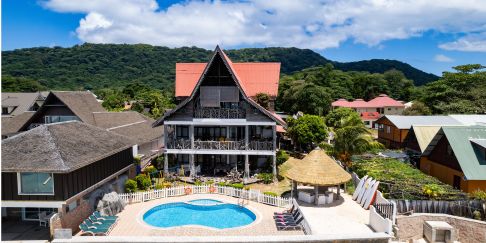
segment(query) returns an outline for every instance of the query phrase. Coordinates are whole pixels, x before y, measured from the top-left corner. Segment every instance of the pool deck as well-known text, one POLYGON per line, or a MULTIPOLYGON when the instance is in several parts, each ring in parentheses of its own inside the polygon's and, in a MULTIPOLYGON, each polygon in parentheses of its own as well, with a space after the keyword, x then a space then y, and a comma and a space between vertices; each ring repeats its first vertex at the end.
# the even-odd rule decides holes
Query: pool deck
POLYGON ((143 214, 151 208, 160 204, 173 202, 188 201, 196 199, 212 199, 219 200, 230 203, 237 204, 239 199, 223 195, 211 194, 194 194, 180 197, 172 197, 128 205, 122 212, 118 214, 119 218, 118 223, 110 233, 109 236, 251 236, 274 235, 303 235, 303 231, 277 231, 273 217, 274 212, 280 212, 285 209, 250 201, 245 201, 245 206, 256 214, 257 217, 255 221, 249 225, 230 229, 225 229, 221 230, 202 226, 186 226, 163 229, 151 226, 145 223, 142 219, 143 214))

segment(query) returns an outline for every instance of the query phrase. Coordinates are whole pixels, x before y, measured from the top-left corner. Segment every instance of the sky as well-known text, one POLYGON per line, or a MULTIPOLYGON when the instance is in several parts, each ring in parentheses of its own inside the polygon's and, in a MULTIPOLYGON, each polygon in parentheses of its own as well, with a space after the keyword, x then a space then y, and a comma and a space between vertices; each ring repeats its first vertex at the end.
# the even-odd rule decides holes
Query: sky
POLYGON ((215 1, 137 0, 2 0, 2 50, 44 46, 49 47, 58 46, 67 47, 84 43, 142 43, 171 47, 196 46, 212 50, 218 44, 226 49, 273 46, 309 48, 332 60, 345 62, 377 58, 400 60, 424 71, 439 75, 444 71, 450 71, 453 66, 472 63, 486 64, 486 0, 443 0, 439 1, 421 0, 274 0, 215 1))

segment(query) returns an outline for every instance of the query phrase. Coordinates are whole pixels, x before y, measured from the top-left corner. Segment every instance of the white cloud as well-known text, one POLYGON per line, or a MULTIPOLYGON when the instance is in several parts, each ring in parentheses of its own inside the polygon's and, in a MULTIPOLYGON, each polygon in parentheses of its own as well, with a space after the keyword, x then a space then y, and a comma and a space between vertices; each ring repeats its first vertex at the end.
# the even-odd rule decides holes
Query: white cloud
POLYGON ((445 43, 438 46, 441 48, 447 50, 467 51, 470 52, 486 52, 486 32, 481 33, 483 34, 470 34, 460 38, 458 40, 451 42, 445 43))
POLYGON ((434 59, 435 61, 440 62, 451 62, 455 61, 451 58, 442 54, 439 54, 435 56, 434 59))
MULTIPOLYGON (((165 10, 160 10, 156 0, 49 0, 42 3, 46 8, 59 12, 73 12, 86 14, 76 31, 78 38, 85 42, 104 43, 142 43, 171 46, 198 46, 212 48, 216 44, 222 44, 226 47, 245 45, 286 46, 294 46, 303 48, 324 49, 338 46, 342 42, 348 39, 371 46, 379 46, 383 41, 395 39, 405 39, 421 35, 425 32, 431 30, 443 33, 486 33, 486 5, 483 0, 448 0, 440 1, 418 0, 328 0, 324 1, 304 0, 299 1, 291 0, 270 1, 264 0, 228 1, 185 1, 170 6, 165 10)), ((462 38, 454 42, 441 45, 443 49, 459 49, 459 46, 483 46, 486 38, 483 34, 475 41, 462 38)), ((462 50, 475 50, 469 47, 462 50)))

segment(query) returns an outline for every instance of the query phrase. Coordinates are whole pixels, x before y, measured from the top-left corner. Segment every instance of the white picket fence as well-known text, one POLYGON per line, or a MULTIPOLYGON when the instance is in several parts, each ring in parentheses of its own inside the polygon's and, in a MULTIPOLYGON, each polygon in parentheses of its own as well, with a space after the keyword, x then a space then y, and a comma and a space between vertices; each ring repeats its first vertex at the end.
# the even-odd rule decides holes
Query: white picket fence
POLYGON ((141 192, 119 194, 119 197, 124 200, 129 204, 143 202, 157 199, 177 196, 181 196, 189 194, 217 194, 229 196, 248 200, 279 207, 289 207, 293 201, 289 198, 267 195, 262 193, 258 190, 251 190, 237 189, 232 187, 213 185, 215 186, 205 185, 188 185, 186 186, 181 186, 141 192), (212 187, 215 192, 210 192, 212 187), (190 193, 188 190, 189 187, 190 193))

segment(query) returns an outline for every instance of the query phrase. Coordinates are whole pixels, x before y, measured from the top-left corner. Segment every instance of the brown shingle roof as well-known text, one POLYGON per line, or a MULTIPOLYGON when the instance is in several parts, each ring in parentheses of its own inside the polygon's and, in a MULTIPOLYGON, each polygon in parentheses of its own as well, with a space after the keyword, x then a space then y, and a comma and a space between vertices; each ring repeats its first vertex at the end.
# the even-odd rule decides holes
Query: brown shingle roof
POLYGON ((85 166, 131 147, 135 144, 129 141, 125 137, 88 124, 76 121, 67 122, 43 125, 12 137, 2 140, 2 162, 1 167, 3 172, 39 172, 66 173, 85 166))
POLYGON ((163 135, 163 127, 151 127, 154 120, 139 113, 134 111, 128 111, 124 112, 97 112, 93 113, 96 127, 97 126, 130 138, 138 144, 142 144, 151 141, 160 137, 163 135))
POLYGON ((16 106, 17 108, 14 109, 10 115, 13 116, 19 115, 23 113, 29 109, 32 106, 39 96, 42 96, 42 94, 38 92, 34 93, 18 93, 6 92, 1 94, 2 102, 2 107, 16 106))
POLYGON ((21 128, 32 116, 35 112, 25 112, 20 114, 10 118, 11 117, 2 117, 1 120, 2 127, 1 128, 1 136, 17 133, 21 128))
POLYGON ((94 125, 95 123, 93 116, 93 112, 106 112, 106 111, 91 92, 87 91, 54 91, 50 92, 59 99, 75 113, 82 121, 94 125))

